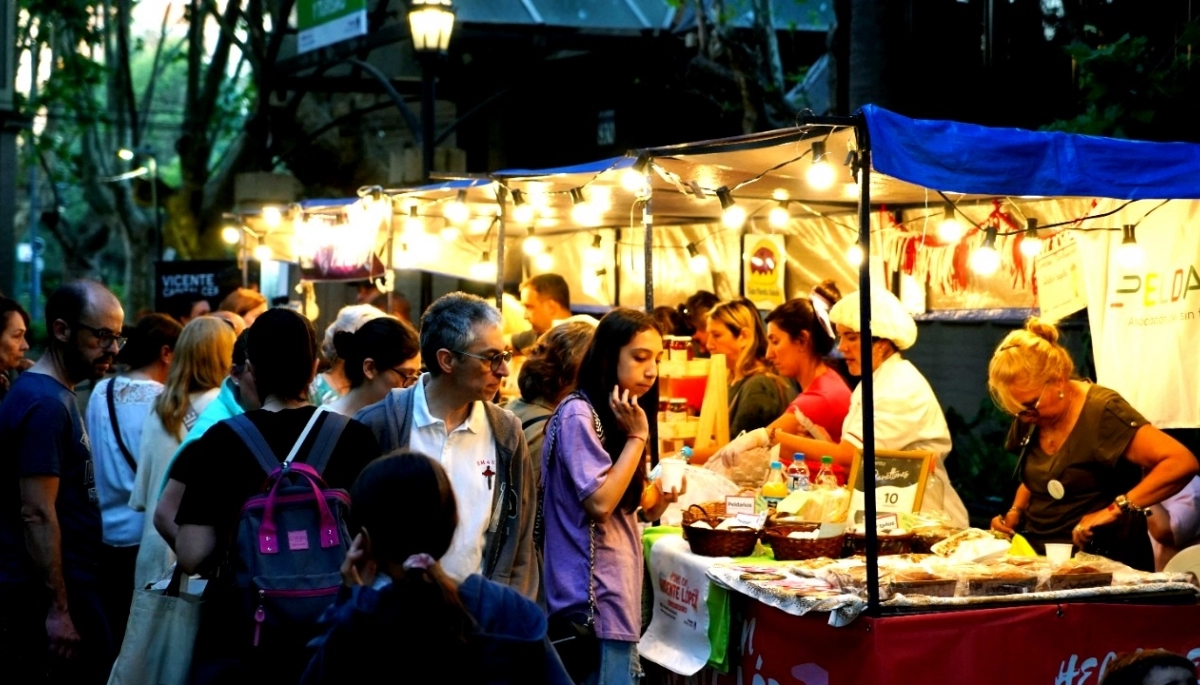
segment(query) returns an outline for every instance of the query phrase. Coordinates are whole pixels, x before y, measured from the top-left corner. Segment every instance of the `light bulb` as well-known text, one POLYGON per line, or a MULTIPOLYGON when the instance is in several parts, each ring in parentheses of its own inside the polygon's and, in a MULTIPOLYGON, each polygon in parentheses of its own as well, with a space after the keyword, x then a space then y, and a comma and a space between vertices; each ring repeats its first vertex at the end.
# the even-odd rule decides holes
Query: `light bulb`
POLYGON ((453 242, 457 240, 461 237, 461 230, 454 226, 446 226, 440 230, 440 235, 441 239, 446 242, 453 242))
POLYGON ((944 218, 939 224, 937 230, 938 236, 940 241, 947 244, 957 244, 966 232, 962 223, 956 216, 956 210, 952 204, 946 203, 944 211, 944 218))
POLYGON ((1139 268, 1142 264, 1144 260, 1144 249, 1136 242, 1135 229, 1135 225, 1123 225, 1123 236, 1122 243, 1118 246, 1115 257, 1119 266, 1126 269, 1132 269, 1139 268))
POLYGON ((772 191, 772 198, 780 202, 786 202, 789 198, 789 194, 787 190, 783 188, 777 188, 772 191))
POLYGON ((539 237, 531 233, 524 239, 522 247, 525 254, 529 256, 535 256, 545 253, 546 249, 544 241, 539 237))
POLYGON ((221 234, 222 240, 226 243, 232 245, 239 243, 241 239, 242 232, 239 228, 232 226, 227 226, 222 229, 221 234))
POLYGON ((773 228, 783 228, 787 226, 790 216, 787 207, 782 203, 773 206, 769 211, 768 218, 769 225, 773 228))
POLYGON ((533 262, 536 269, 543 272, 548 272, 553 268, 554 260, 549 252, 543 252, 533 257, 533 262))
POLYGON ((253 253, 254 258, 259 261, 265 261, 273 259, 273 252, 270 247, 265 244, 260 244, 254 248, 253 253))
POLYGON ((447 203, 443 210, 443 215, 448 222, 458 225, 465 223, 470 218, 470 212, 466 202, 466 190, 459 190, 455 199, 447 203))
POLYGON ((278 227, 282 220, 282 213, 279 207, 273 206, 264 206, 262 210, 261 216, 264 223, 267 227, 272 228, 278 227))
POLYGON ((974 251, 970 257, 970 267, 976 273, 982 276, 990 276, 996 273, 999 268, 1001 260, 999 253, 992 246, 984 245, 974 251))
POLYGON ((415 235, 424 232, 425 228, 424 222, 417 214, 417 209, 415 205, 409 207, 409 214, 404 223, 404 233, 411 235, 415 235))
POLYGON ((746 210, 738 205, 734 204, 726 208, 722 214, 722 223, 726 228, 735 229, 741 228, 744 224, 746 220, 746 210))
POLYGON ((1020 251, 1027 257, 1032 258, 1041 252, 1042 248, 1042 242, 1038 235, 1038 220, 1030 217, 1027 221, 1027 227, 1024 233, 1020 246, 1020 251))
POLYGON ((535 213, 535 208, 531 205, 525 204, 514 207, 513 216, 514 220, 520 224, 528 224, 533 221, 535 213))
POLYGON ((620 181, 623 188, 628 192, 638 197, 649 194, 650 188, 644 171, 637 169, 636 166, 625 169, 621 174, 620 181))
POLYGON ((604 252, 601 246, 601 236, 596 234, 593 238, 593 243, 585 249, 583 257, 585 264, 592 266, 599 266, 604 261, 604 252))
POLYGON ((851 245, 847 252, 847 260, 852 266, 857 267, 863 263, 864 257, 864 252, 860 244, 854 243, 856 244, 851 245))
POLYGON ((470 276, 472 280, 487 281, 495 281, 497 277, 497 265, 490 259, 490 252, 484 252, 481 257, 481 260, 470 267, 470 276))
POLYGON ((689 267, 693 274, 700 275, 705 275, 710 273, 710 269, 709 262, 706 256, 698 254, 689 258, 689 267))
POLYGON ((573 205, 571 212, 572 219, 579 225, 591 226, 600 223, 600 213, 597 208, 589 203, 586 202, 573 205))
POLYGON ((406 243, 400 243, 400 249, 393 252, 394 266, 399 269, 409 269, 414 268, 416 261, 415 256, 406 243))
POLYGON ((816 190, 826 190, 832 186, 835 178, 835 171, 827 159, 824 142, 812 142, 812 163, 806 171, 806 180, 809 186, 816 190))

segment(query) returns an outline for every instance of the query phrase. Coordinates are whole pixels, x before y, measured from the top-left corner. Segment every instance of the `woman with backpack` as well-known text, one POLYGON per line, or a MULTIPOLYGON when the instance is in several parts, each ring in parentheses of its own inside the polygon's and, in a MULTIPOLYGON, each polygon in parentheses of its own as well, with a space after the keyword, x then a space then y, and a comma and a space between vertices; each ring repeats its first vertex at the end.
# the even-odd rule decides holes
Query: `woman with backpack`
POLYGON ((567 685, 571 682, 546 635, 546 618, 537 605, 513 589, 474 573, 459 584, 449 577, 438 562, 448 549, 457 525, 457 504, 448 476, 437 462, 422 454, 402 449, 372 462, 362 471, 351 492, 354 505, 352 519, 359 531, 342 567, 345 586, 323 621, 328 627, 301 682, 305 685, 374 681, 401 663, 415 675, 418 671, 437 675, 424 679, 457 684, 492 683, 567 685), (413 511, 421 512, 425 520, 415 525, 407 520, 413 511))
POLYGON ((349 542, 341 517, 346 495, 335 491, 348 488, 365 465, 379 453, 373 433, 362 424, 308 404, 308 388, 317 367, 317 341, 311 322, 292 310, 277 307, 260 315, 248 331, 247 364, 263 407, 216 424, 199 439, 182 448, 171 475, 185 486, 176 521, 179 525, 175 548, 180 568, 187 573, 201 572, 209 578, 193 662, 193 682, 206 683, 232 677, 228 682, 295 682, 306 663, 305 643, 317 634, 316 621, 340 584, 338 568, 349 542), (276 501, 277 534, 262 523, 272 517, 261 505, 276 481, 296 492, 276 501), (319 510, 332 524, 315 531, 304 516, 319 510), (285 499, 304 500, 288 510, 285 499))
POLYGON ((642 674, 636 646, 641 634, 642 543, 637 516, 654 521, 681 492, 664 493, 658 480, 646 486, 645 456, 649 434, 648 413, 655 412, 650 393, 657 380, 657 365, 663 353, 662 336, 650 314, 618 307, 600 321, 579 369, 578 388, 561 402, 547 425, 542 470, 544 489, 544 584, 553 640, 569 636, 572 649, 558 652, 576 682, 633 683, 642 674))

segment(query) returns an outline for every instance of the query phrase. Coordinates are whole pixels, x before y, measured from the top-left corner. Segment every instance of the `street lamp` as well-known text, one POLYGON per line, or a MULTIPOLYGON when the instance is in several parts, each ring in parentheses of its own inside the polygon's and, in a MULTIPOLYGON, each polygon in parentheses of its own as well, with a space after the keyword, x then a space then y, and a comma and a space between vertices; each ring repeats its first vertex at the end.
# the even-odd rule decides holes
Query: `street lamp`
POLYGON ((158 196, 158 165, 154 151, 146 146, 133 149, 122 148, 118 150, 117 154, 120 159, 131 162, 136 156, 142 156, 146 158, 146 164, 144 168, 150 177, 151 187, 151 198, 154 216, 155 241, 157 260, 161 261, 163 257, 163 242, 160 207, 158 196))
POLYGON ((423 182, 429 182, 434 148, 435 126, 434 116, 435 80, 435 70, 438 63, 446 55, 455 20, 454 11, 450 0, 412 0, 408 15, 414 50, 421 65, 422 84, 421 107, 422 139, 422 164, 423 182))

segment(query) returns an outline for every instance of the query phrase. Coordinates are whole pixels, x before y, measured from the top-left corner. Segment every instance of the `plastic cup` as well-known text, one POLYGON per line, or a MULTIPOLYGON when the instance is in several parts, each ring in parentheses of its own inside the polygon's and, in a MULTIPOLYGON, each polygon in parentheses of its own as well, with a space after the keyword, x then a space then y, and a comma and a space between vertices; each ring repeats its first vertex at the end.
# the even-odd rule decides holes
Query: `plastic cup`
POLYGON ((1045 547, 1047 559, 1052 566, 1060 566, 1069 562, 1072 556, 1073 545, 1065 543, 1046 543, 1045 547))
POLYGON ((672 491, 681 489, 686 462, 683 459, 672 458, 668 459, 663 459, 660 463, 660 479, 662 490, 666 494, 672 491))

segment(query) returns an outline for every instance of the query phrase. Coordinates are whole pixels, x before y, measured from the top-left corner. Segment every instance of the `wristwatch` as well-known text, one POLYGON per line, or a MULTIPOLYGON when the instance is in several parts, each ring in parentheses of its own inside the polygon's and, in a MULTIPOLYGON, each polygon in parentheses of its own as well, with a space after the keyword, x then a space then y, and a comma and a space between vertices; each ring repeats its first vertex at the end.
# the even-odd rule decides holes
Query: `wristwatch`
POLYGON ((1132 512, 1144 515, 1148 513, 1148 508, 1140 507, 1129 500, 1125 494, 1120 494, 1114 500, 1114 504, 1120 509, 1122 513, 1127 513, 1132 512))

